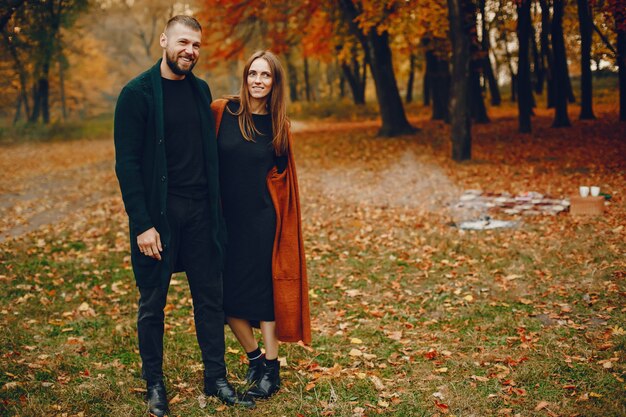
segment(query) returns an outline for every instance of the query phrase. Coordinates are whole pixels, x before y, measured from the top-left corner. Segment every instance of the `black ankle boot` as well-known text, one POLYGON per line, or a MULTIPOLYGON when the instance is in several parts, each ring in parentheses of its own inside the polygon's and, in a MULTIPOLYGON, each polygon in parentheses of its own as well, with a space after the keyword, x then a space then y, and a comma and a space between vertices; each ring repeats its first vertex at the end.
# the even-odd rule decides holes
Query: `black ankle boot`
POLYGON ((148 410, 151 415, 157 417, 163 417, 167 415, 169 411, 165 386, 163 382, 161 381, 154 383, 147 383, 147 398, 148 410))
POLYGON ((280 389, 280 366, 279 362, 277 362, 271 366, 266 365, 263 371, 263 374, 260 380, 248 391, 248 395, 255 398, 265 399, 270 397, 280 389))
POLYGON ((255 404, 254 399, 250 397, 246 394, 242 395, 236 392, 225 377, 213 378, 209 378, 205 377, 204 382, 204 393, 208 396, 213 396, 217 398, 225 404, 230 406, 235 405, 240 405, 250 409, 255 408, 255 404))
POLYGON ((263 357, 258 359, 250 362, 248 368, 245 378, 247 383, 250 387, 259 383, 259 382, 263 376, 264 371, 265 367, 265 361, 263 357))

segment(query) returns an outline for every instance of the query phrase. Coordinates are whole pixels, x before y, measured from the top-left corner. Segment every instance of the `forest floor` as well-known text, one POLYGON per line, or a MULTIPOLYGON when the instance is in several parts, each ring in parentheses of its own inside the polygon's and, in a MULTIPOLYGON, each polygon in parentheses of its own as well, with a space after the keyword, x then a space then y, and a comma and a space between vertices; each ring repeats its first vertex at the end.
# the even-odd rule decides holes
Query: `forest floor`
MULTIPOLYGON (((571 107, 572 128, 551 129, 552 111, 538 109, 533 120, 533 135, 518 134, 515 108, 491 109, 492 123, 473 126, 473 161, 462 163, 451 162, 448 126, 430 120, 426 109, 410 116, 420 131, 413 135, 390 139, 375 137, 378 121, 299 122, 294 125, 312 308, 313 346, 282 344, 283 387, 274 399, 259 403, 255 411, 227 408, 202 395, 202 367, 194 333, 190 294, 183 275, 175 275, 168 297, 165 370, 174 416, 477 416, 620 416, 626 413, 626 125, 617 122, 615 104, 596 105, 597 121, 577 121, 577 107, 571 107), (603 216, 577 217, 565 211, 557 215, 510 215, 496 209, 468 209, 457 205, 465 190, 481 190, 487 194, 521 195, 532 191, 561 200, 576 193, 579 185, 597 185, 610 196, 603 216), (460 230, 457 223, 485 215, 517 222, 515 228, 475 231, 460 230)), ((0 416, 121 416, 145 414, 135 324, 137 295, 129 264, 127 222, 113 170, 114 150, 110 140, 5 144, 0 151, 0 280, 4 289, 0 299, 0 416)), ((240 387, 245 370, 244 353, 228 330, 226 360, 232 380, 240 387)))

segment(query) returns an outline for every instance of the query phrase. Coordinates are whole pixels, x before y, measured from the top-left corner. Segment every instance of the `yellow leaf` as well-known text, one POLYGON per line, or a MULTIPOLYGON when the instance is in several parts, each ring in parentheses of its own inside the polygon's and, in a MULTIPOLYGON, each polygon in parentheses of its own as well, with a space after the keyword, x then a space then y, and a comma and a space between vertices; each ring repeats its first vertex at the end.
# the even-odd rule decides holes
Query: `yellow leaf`
POLYGON ((359 350, 355 348, 353 348, 349 353, 349 355, 355 357, 359 357, 363 355, 363 353, 359 350))
POLYGON ((364 342, 361 339, 357 338, 351 338, 351 344, 361 344, 364 342))
POLYGON ((612 335, 617 336, 619 336, 626 335, 626 331, 622 328, 616 325, 611 329, 612 331, 612 335))

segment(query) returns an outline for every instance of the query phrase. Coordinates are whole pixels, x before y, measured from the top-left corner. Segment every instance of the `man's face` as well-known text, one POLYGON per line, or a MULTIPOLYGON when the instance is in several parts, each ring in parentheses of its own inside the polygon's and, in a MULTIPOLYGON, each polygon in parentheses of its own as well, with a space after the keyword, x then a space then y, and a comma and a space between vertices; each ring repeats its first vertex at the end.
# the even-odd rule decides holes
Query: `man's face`
POLYGON ((161 35, 160 43, 164 51, 164 58, 171 71, 178 75, 186 75, 190 73, 198 60, 201 41, 201 32, 192 29, 184 25, 177 23, 168 29, 166 33, 161 35))

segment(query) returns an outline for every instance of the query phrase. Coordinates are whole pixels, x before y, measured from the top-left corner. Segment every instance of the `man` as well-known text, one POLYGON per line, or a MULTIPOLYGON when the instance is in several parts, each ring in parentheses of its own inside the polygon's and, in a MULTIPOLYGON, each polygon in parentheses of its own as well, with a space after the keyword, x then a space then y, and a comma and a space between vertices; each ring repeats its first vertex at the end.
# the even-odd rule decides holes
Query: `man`
POLYGON ((163 380, 163 356, 164 310, 171 274, 177 271, 186 271, 193 301, 196 332, 204 366, 204 390, 207 395, 216 397, 228 405, 239 404, 253 408, 254 400, 236 393, 227 380, 224 359, 224 314, 222 308, 222 257, 224 228, 220 210, 216 140, 210 106, 212 98, 208 85, 191 72, 198 59, 201 42, 201 26, 193 17, 175 16, 169 20, 160 39, 163 55, 156 65, 128 83, 121 92, 116 106, 114 137, 116 153, 116 171, 129 221, 132 265, 140 295, 137 325, 143 377, 147 383, 147 399, 150 413, 161 417, 168 413, 166 392, 163 380))

